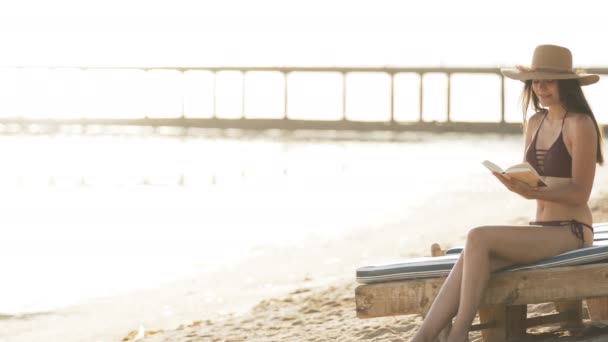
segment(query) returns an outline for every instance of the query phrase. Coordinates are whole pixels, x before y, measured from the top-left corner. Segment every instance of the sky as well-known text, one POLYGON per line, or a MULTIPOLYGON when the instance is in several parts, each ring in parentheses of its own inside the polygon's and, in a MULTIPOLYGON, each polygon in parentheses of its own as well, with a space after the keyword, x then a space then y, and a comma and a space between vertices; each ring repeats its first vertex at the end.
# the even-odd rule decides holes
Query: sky
POLYGON ((573 50, 575 67, 607 66, 608 49, 602 46, 604 32, 608 31, 599 2, 586 0, 489 1, 477 0, 452 1, 446 0, 397 1, 393 0, 163 0, 112 0, 98 1, 76 0, 0 0, 0 66, 31 65, 97 66, 173 66, 244 65, 297 66, 315 65, 332 66, 511 66, 517 64, 528 64, 535 45, 548 43, 566 46, 573 50))

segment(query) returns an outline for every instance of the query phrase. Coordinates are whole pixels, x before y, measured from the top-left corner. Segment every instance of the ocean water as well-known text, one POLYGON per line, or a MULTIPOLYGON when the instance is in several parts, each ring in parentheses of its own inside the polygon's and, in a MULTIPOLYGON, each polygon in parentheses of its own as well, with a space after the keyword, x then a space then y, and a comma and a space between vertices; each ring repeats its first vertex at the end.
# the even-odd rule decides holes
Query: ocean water
MULTIPOLYGON (((470 226, 503 222, 533 215, 533 204, 505 191, 479 162, 487 158, 504 167, 522 160, 520 135, 403 133, 303 132, 180 131, 149 132, 145 129, 139 132, 106 134, 0 135, 0 146, 4 152, 0 180, 2 219, 0 246, 0 341, 116 341, 137 327, 167 329, 192 320, 245 309, 259 299, 297 287, 338 277, 351 278, 357 266, 425 254, 431 243, 458 244, 470 226)), ((597 181, 605 183, 605 170, 599 168, 597 181)))

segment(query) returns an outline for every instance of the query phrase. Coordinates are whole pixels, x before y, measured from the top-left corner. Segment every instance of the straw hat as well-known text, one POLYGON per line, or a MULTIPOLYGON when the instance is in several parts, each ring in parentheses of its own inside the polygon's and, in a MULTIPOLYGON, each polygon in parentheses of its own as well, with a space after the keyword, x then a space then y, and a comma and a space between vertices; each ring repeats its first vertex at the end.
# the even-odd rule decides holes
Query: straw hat
POLYGON ((575 71, 572 67, 572 55, 569 49, 560 46, 552 45, 540 45, 536 47, 532 60, 532 63, 530 67, 517 66, 516 68, 505 69, 501 69, 502 74, 507 77, 513 79, 523 81, 534 79, 578 79, 581 86, 593 84, 599 81, 599 76, 594 74, 587 74, 580 71, 575 71))

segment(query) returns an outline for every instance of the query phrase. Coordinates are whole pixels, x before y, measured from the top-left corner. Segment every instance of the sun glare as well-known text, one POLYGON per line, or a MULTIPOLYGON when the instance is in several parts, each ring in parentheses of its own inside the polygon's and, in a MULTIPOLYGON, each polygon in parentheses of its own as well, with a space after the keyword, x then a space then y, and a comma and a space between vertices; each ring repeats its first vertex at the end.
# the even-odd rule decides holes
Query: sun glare
MULTIPOLYGON (((537 30, 520 22, 537 22, 534 12, 549 5, 560 16, 568 15, 567 6, 561 6, 559 1, 525 2, 527 10, 522 12, 518 0, 496 12, 489 2, 478 0, 455 2, 439 0, 402 3, 396 0, 366 1, 320 1, 238 0, 206 1, 184 0, 172 1, 114 0, 101 2, 68 0, 46 1, 4 1, 0 5, 0 30, 14 34, 0 36, 3 52, 0 59, 0 89, 4 95, 0 108, 1 116, 51 117, 62 118, 85 117, 203 117, 282 117, 284 113, 283 77, 279 75, 241 75, 237 72, 221 72, 215 80, 204 72, 147 72, 141 71, 14 69, 19 66, 136 66, 392 66, 509 66, 528 63, 529 53, 538 43, 555 43, 571 47, 576 53, 575 64, 582 66, 604 66, 607 50, 579 39, 582 35, 605 31, 601 20, 592 20, 599 11, 590 11, 586 26, 555 25, 551 30, 537 30), (213 100, 214 83, 218 92, 213 100)), ((352 99, 347 97, 347 117, 359 120, 388 119, 386 80, 370 75, 350 75, 352 99), (370 94, 370 100, 364 104, 357 93, 370 94), (374 114, 364 114, 369 106, 374 106, 374 114)), ((293 75, 288 104, 294 118, 309 110, 317 118, 335 119, 343 116, 340 80, 329 74, 326 82, 305 91, 311 94, 319 91, 317 103, 309 103, 298 98, 299 79, 312 75, 293 75)), ((412 89, 406 100, 396 99, 395 118, 418 118, 417 86, 409 81, 403 84, 412 89)), ((422 111, 431 113, 428 120, 445 120, 447 107, 443 96, 432 98, 426 96, 422 111)), ((440 94, 444 75, 426 75, 424 84, 440 94)), ((452 93, 452 100, 463 98, 467 92, 452 93)), ((454 84, 467 82, 455 79, 454 84)), ((494 93, 482 97, 494 98, 494 93)))

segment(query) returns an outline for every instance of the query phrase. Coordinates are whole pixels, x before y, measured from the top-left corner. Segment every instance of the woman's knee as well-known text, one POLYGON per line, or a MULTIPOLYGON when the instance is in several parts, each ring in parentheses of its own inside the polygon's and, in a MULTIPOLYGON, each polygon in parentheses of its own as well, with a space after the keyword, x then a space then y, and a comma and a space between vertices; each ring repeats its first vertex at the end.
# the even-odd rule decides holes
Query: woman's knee
POLYGON ((487 242, 488 232, 493 228, 489 226, 480 226, 470 229, 467 234, 466 243, 466 247, 475 246, 485 246, 487 242))

